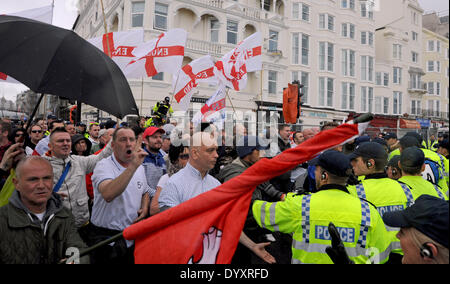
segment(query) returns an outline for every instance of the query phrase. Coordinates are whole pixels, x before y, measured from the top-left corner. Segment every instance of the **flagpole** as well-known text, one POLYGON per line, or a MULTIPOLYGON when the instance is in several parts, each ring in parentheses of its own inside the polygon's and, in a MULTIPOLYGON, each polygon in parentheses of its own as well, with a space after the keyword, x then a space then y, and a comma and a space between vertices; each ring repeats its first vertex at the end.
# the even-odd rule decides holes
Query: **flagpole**
POLYGON ((111 57, 110 46, 109 47, 108 32, 107 28, 105 12, 104 11, 103 0, 100 0, 101 4, 103 19, 104 27, 106 38, 107 55, 110 57, 111 57))
POLYGON ((143 112, 143 89, 144 77, 141 77, 141 105, 140 103, 141 115, 143 112))
POLYGON ((228 98, 232 107, 234 116, 236 117, 235 109, 233 105, 230 97, 228 93, 229 88, 227 86, 226 88, 226 95, 228 98))

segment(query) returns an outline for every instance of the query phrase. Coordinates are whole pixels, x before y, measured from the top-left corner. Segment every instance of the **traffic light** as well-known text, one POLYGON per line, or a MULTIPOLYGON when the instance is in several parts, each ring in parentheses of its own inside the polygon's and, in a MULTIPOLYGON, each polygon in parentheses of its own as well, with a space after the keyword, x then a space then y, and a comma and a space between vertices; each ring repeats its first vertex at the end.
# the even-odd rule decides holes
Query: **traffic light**
POLYGON ((304 94, 302 91, 302 88, 305 86, 302 84, 297 80, 296 80, 292 82, 293 85, 297 85, 298 94, 297 107, 298 110, 297 115, 297 120, 300 116, 301 112, 301 107, 303 104, 302 100, 301 102, 301 97, 305 95, 304 94))

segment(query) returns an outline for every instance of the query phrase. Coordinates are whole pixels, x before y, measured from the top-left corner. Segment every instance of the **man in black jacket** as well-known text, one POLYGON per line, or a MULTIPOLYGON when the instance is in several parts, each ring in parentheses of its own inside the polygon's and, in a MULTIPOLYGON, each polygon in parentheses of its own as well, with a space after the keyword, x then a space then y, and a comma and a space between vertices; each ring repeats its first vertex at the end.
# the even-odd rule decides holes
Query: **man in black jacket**
MULTIPOLYGON (((222 168, 217 176, 218 180, 223 183, 241 174, 260 159, 260 151, 268 148, 261 145, 257 136, 245 136, 237 143, 236 150, 239 156, 231 163, 222 168)), ((259 227, 253 217, 250 204, 249 210, 243 231, 245 235, 258 245, 262 242, 267 242, 266 235, 272 233, 259 227)), ((285 193, 279 191, 268 182, 266 182, 256 187, 252 195, 251 204, 256 200, 277 201, 284 200, 285 193)), ((239 243, 232 261, 233 264, 254 264, 261 263, 261 260, 257 258, 243 244, 242 241, 239 243)), ((261 246, 258 254, 253 250, 258 256, 266 261, 267 251, 261 246)), ((270 243, 265 243, 266 245, 270 243)))

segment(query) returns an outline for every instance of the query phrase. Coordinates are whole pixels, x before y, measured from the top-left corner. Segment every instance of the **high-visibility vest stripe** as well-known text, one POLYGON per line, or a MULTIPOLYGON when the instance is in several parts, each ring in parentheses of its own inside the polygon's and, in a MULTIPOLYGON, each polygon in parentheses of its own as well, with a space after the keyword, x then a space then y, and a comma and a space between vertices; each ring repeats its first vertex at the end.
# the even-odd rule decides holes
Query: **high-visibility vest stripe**
POLYGON ((361 199, 367 199, 366 196, 363 184, 361 183, 357 185, 356 184, 356 189, 358 197, 361 199))
POLYGON ((401 186, 406 196, 407 200, 407 207, 409 207, 415 203, 414 200, 413 196, 410 189, 406 184, 400 183, 401 186))
POLYGON ((309 243, 310 233, 310 205, 311 195, 304 195, 302 199, 302 234, 303 240, 307 243, 309 243))
POLYGON ((445 200, 445 198, 443 194, 438 186, 433 184, 434 187, 440 199, 441 198, 443 200, 445 200))
POLYGON ((360 245, 364 248, 366 247, 367 243, 367 236, 371 221, 370 214, 370 208, 368 202, 364 200, 361 200, 361 210, 362 216, 361 220, 360 235, 357 242, 360 245))

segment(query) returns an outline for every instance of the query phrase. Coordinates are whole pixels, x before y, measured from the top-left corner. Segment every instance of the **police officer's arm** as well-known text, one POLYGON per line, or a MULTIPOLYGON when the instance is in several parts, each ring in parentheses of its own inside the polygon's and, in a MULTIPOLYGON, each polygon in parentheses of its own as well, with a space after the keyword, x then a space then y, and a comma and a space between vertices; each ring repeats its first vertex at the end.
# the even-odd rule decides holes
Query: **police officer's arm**
POLYGON ((274 203, 257 200, 255 201, 252 207, 252 213, 258 225, 272 231, 278 231, 286 233, 293 233, 301 224, 301 214, 302 210, 301 205, 301 195, 296 196, 290 195, 285 201, 273 202, 274 203))

